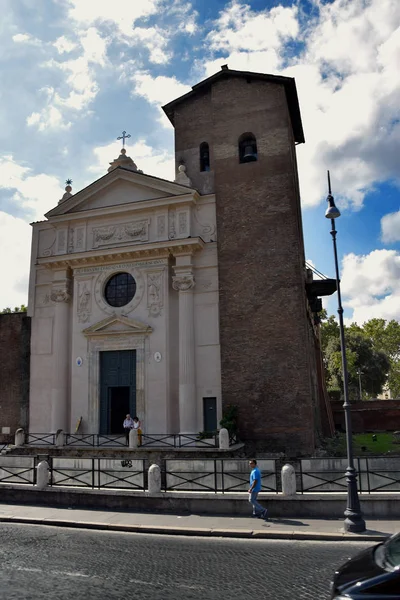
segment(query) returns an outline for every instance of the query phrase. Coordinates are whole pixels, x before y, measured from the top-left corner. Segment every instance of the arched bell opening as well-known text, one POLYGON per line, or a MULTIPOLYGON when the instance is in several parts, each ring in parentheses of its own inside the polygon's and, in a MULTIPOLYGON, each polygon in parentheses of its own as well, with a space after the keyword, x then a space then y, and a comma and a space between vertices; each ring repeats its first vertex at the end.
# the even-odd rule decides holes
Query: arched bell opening
POLYGON ((206 171, 210 171, 210 157, 209 146, 207 142, 204 142, 200 144, 200 171, 202 172, 206 171))
POLYGON ((245 133, 240 136, 239 141, 239 162, 242 163, 253 162, 258 160, 257 148, 256 137, 251 133, 245 133))

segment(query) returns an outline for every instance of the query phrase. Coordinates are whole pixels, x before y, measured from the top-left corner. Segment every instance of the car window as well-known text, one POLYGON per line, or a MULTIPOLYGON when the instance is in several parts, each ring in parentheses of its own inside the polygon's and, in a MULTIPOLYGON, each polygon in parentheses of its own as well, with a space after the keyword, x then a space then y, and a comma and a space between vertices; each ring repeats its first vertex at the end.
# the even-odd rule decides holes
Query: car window
POLYGON ((395 535, 385 542, 384 547, 385 557, 390 566, 394 568, 400 566, 400 533, 395 535))

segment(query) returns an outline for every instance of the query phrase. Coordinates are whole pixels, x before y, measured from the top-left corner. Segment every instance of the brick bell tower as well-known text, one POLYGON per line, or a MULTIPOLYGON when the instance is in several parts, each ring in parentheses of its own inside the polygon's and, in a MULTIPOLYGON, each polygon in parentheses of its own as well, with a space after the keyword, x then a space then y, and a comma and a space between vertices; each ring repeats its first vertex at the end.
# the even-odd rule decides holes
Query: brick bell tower
POLYGON ((291 454, 307 454, 314 449, 320 420, 314 326, 306 292, 304 251, 295 145, 304 142, 304 138, 295 82, 292 78, 231 70, 224 65, 219 72, 194 86, 192 91, 162 107, 175 128, 176 167, 183 161, 192 184, 201 194, 216 194, 218 248, 222 397, 223 406, 236 405, 239 410, 239 435, 251 450, 284 451, 291 454))

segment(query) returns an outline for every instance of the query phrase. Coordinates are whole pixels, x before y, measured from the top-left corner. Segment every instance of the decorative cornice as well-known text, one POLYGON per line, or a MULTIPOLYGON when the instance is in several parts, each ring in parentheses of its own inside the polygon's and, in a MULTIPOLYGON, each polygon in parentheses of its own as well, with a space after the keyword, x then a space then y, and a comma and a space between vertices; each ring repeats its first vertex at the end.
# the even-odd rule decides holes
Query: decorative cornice
POLYGON ((185 275, 177 275, 172 277, 172 286, 174 290, 179 291, 188 291, 194 288, 195 284, 194 276, 191 274, 187 274, 185 275))
POLYGON ((170 240, 166 242, 158 242, 145 244, 136 246, 128 250, 121 251, 121 248, 109 249, 105 249, 65 255, 39 258, 36 264, 52 269, 56 269, 68 267, 90 266, 99 264, 121 262, 127 260, 131 261, 158 258, 167 258, 171 255, 175 256, 180 255, 190 255, 203 249, 206 244, 199 238, 188 238, 183 240, 170 240))

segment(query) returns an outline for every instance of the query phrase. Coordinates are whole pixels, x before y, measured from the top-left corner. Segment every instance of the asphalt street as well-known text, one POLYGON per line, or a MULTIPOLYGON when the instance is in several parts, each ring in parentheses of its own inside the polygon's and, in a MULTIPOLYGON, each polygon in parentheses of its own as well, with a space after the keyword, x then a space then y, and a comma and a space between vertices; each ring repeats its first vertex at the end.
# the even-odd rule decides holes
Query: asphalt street
POLYGON ((0 600, 84 599, 187 600, 263 599, 267 598, 283 600, 303 599, 322 600, 329 598, 329 582, 334 568, 369 544, 358 542, 329 542, 222 539, 179 537, 82 530, 17 524, 1 524, 0 552, 0 600))

